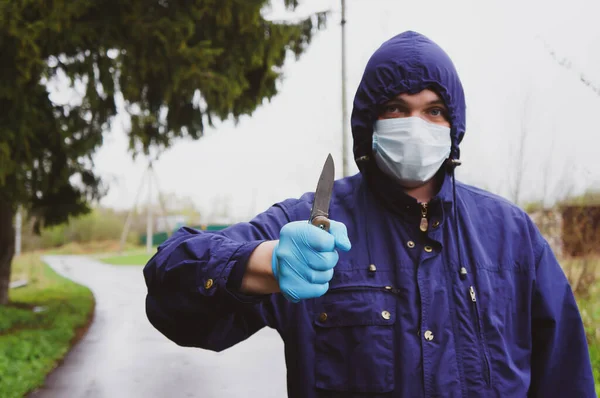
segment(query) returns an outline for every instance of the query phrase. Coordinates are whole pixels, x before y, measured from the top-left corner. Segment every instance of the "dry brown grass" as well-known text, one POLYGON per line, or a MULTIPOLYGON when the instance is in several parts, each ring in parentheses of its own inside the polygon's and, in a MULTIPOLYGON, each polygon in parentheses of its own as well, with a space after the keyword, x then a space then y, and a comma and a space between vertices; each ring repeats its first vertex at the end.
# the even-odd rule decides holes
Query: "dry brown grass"
POLYGON ((584 299, 588 299, 600 279, 600 256, 588 256, 585 257, 562 259, 561 264, 566 275, 577 298, 584 299))

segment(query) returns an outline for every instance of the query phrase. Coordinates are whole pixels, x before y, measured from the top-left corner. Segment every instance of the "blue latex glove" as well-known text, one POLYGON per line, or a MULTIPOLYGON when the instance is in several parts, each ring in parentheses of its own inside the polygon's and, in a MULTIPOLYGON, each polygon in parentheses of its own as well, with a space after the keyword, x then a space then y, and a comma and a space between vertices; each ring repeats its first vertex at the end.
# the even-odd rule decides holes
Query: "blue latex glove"
POLYGON ((345 251, 349 251, 351 247, 346 227, 343 223, 330 220, 330 228, 328 232, 317 227, 306 221, 289 222, 280 230, 280 239, 273 251, 272 262, 272 268, 275 278, 278 282, 281 292, 287 300, 296 303, 302 300, 322 296, 329 289, 329 282, 333 275, 333 269, 337 263, 339 258, 336 248, 345 251))

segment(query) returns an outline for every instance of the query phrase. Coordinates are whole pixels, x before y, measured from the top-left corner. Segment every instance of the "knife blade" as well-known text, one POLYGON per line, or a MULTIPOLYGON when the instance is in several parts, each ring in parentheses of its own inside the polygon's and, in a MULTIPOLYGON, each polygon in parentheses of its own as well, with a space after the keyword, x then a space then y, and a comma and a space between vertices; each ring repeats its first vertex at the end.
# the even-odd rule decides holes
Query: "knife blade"
POLYGON ((311 211, 309 222, 314 225, 329 232, 330 223, 329 216, 329 207, 333 189, 335 174, 335 169, 332 156, 329 154, 324 164, 317 186, 311 211))

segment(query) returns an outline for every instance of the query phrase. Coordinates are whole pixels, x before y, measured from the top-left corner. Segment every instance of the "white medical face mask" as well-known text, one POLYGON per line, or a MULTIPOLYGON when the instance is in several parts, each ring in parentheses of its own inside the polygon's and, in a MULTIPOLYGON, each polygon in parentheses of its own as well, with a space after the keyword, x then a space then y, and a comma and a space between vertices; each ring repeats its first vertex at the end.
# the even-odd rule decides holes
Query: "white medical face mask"
POLYGON ((373 140, 373 150, 376 162, 380 169, 390 176, 398 180, 400 184, 408 188, 412 188, 422 185, 433 177, 450 154, 451 148, 450 128, 428 122, 418 117, 409 117, 405 118, 396 118, 377 120, 374 125, 373 140))

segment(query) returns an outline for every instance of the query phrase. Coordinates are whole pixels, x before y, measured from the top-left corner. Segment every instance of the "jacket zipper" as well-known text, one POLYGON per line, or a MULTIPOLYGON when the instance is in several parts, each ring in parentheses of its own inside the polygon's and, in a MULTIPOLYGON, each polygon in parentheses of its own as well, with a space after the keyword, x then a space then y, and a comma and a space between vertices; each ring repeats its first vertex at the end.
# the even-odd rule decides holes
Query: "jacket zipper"
POLYGON ((422 232, 426 232, 428 228, 428 218, 427 220, 428 207, 427 203, 421 203, 421 218, 420 225, 419 227, 422 232))
POLYGON ((488 386, 490 385, 490 365, 489 360, 484 344, 484 337, 480 317, 475 291, 472 285, 469 288, 470 297, 473 304, 476 315, 477 329, 478 329, 480 349, 483 356, 483 372, 485 380, 488 386))

